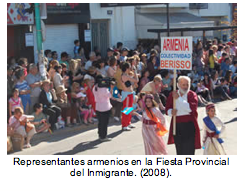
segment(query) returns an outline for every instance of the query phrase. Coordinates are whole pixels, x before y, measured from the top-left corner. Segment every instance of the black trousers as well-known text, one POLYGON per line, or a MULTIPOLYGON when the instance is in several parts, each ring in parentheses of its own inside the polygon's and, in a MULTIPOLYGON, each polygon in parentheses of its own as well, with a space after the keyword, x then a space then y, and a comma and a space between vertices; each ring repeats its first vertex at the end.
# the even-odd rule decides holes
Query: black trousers
POLYGON ((98 132, 99 138, 103 139, 106 138, 107 134, 107 129, 109 121, 110 113, 111 111, 110 110, 108 111, 102 112, 96 111, 96 114, 98 118, 98 132))
POLYGON ((195 127, 193 122, 187 122, 185 123, 176 123, 176 135, 174 136, 174 140, 177 153, 177 155, 194 155, 195 153, 195 127))
POLYGON ((61 114, 61 109, 58 107, 54 105, 53 105, 49 107, 44 107, 43 109, 43 113, 49 116, 49 122, 51 125, 51 130, 55 130, 56 129, 55 127, 55 123, 57 123, 58 119, 58 118, 61 114))
POLYGON ((114 109, 115 107, 115 115, 113 116, 120 118, 121 116, 121 112, 123 105, 123 103, 112 99, 110 99, 110 102, 113 107, 114 109))

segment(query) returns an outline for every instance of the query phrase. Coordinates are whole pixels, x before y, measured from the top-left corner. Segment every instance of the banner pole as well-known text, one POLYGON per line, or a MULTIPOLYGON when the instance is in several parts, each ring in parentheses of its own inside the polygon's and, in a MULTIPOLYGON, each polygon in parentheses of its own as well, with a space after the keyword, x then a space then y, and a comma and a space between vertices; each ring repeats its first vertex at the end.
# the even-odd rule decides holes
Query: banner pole
MULTIPOLYGON (((176 116, 177 115, 173 116, 173 135, 176 135, 176 116)), ((176 77, 177 77, 176 73, 176 69, 174 69, 174 78, 173 87, 173 91, 176 91, 176 77)), ((176 100, 177 99, 173 98, 173 109, 176 109, 176 100)))

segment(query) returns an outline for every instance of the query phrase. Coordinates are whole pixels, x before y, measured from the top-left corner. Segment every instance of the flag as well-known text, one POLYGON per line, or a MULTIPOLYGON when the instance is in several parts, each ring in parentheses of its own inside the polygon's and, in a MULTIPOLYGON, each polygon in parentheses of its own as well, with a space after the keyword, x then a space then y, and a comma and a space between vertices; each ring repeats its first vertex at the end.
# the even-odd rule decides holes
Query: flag
POLYGON ((121 112, 127 115, 131 113, 134 109, 133 107, 127 107, 121 112))

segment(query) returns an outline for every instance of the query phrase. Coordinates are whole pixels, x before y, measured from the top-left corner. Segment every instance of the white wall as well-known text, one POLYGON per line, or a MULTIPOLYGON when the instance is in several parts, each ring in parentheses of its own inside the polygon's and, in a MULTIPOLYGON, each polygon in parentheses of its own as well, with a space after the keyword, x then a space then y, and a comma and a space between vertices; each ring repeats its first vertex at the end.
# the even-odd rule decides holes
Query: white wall
POLYGON ((111 7, 107 8, 103 7, 100 7, 100 3, 90 3, 90 9, 91 19, 108 19, 109 21, 109 44, 112 48, 112 46, 116 46, 116 43, 120 41, 121 42, 127 47, 131 49, 135 48, 137 44, 136 32, 135 27, 135 23, 134 8, 133 6, 125 7, 111 7), (111 10, 113 11, 112 15, 107 15, 107 10, 111 10))
MULTIPOLYGON (((60 56, 62 52, 67 52, 73 59, 74 55, 73 51, 74 49, 74 40, 79 39, 78 32, 78 25, 76 24, 60 24, 58 25, 46 25, 46 39, 43 43, 43 50, 50 49, 53 51, 57 51, 58 55, 58 60, 60 60, 60 56)), ((34 37, 34 58, 36 64, 38 62, 38 58, 36 42, 36 29, 34 25, 33 29, 34 37)))

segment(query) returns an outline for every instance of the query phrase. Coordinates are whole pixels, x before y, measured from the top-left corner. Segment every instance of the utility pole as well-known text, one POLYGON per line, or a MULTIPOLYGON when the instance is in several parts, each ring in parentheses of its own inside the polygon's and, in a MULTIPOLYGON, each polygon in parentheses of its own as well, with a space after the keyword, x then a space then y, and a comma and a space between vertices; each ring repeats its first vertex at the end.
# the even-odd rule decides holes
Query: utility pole
POLYGON ((40 74, 43 80, 46 79, 46 75, 44 63, 44 59, 42 43, 42 31, 41 24, 40 9, 40 5, 39 3, 35 3, 35 18, 36 30, 37 44, 38 58, 39 68, 40 74))
POLYGON ((169 3, 167 3, 167 36, 169 37, 170 36, 170 32, 169 19, 169 3))

